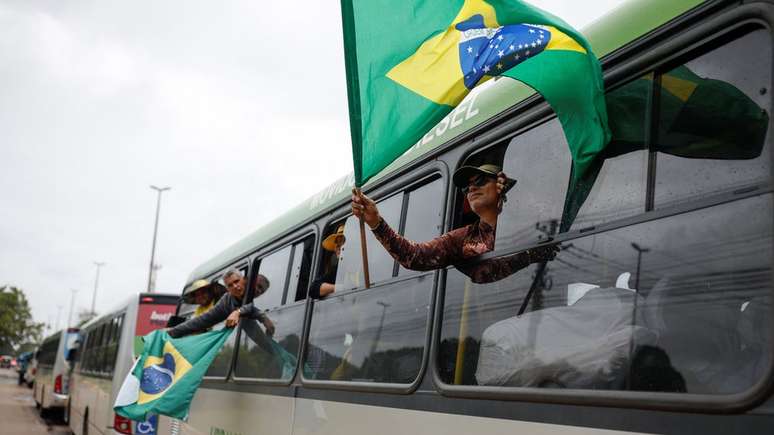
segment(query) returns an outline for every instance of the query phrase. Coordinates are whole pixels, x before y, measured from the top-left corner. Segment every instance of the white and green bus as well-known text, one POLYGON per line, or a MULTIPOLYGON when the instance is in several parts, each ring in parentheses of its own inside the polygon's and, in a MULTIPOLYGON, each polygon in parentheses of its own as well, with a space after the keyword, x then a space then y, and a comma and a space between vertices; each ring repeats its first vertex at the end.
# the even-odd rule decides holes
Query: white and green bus
POLYGON ((177 308, 179 296, 159 293, 139 293, 102 315, 90 321, 82 327, 78 355, 71 380, 69 405, 65 414, 73 434, 83 435, 130 434, 155 433, 155 420, 137 423, 113 413, 113 404, 120 387, 142 349, 141 337, 156 329, 163 328, 177 308))
MULTIPOLYGON (((269 290, 254 301, 275 324, 274 347, 254 343, 242 321, 197 392, 187 422, 160 418, 159 434, 303 434, 492 433, 587 434, 635 433, 774 434, 772 236, 774 197, 771 132, 774 1, 632 0, 583 29, 603 65, 613 138, 583 191, 568 195, 571 158, 560 124, 545 101, 528 88, 508 79, 492 80, 474 92, 407 153, 363 188, 376 201, 385 220, 408 239, 424 241, 474 221, 463 194, 451 184, 451 174, 463 164, 496 163, 518 182, 498 219, 495 250, 471 261, 478 262, 515 254, 551 239, 563 248, 554 261, 532 265, 498 282, 477 285, 455 268, 423 272, 406 270, 394 261, 368 232, 371 288, 363 287, 358 224, 351 215, 349 197, 353 177, 345 177, 193 270, 185 287, 199 279, 217 280, 231 266, 245 270, 252 286, 258 272, 270 280, 269 290), (346 242, 337 264, 335 293, 319 301, 307 297, 309 284, 335 264, 320 242, 344 223, 346 242)), ((195 307, 181 305, 178 315, 186 315, 195 307)))

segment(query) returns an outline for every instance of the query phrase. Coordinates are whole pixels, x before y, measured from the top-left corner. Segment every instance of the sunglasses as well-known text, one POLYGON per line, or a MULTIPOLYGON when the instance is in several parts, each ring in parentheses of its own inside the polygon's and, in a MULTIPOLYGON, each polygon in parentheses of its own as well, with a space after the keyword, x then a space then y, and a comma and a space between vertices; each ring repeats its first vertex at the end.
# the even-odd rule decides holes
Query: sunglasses
POLYGON ((461 189, 466 196, 469 191, 471 186, 482 187, 492 180, 496 180, 496 177, 482 175, 478 175, 473 179, 469 182, 469 184, 461 189))

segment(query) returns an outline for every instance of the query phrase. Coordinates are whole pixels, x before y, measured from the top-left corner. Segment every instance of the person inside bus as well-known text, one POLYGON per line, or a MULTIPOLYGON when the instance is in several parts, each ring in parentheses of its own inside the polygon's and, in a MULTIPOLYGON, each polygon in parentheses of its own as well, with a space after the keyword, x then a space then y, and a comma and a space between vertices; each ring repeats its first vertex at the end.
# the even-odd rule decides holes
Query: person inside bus
MULTIPOLYGON (((177 338, 204 331, 225 320, 227 327, 234 327, 243 318, 260 321, 266 329, 266 333, 271 337, 274 333, 274 326, 270 319, 252 303, 243 304, 246 283, 243 274, 239 270, 232 268, 227 271, 223 277, 227 291, 212 308, 198 317, 194 317, 178 325, 167 330, 171 337, 177 338)), ((256 280, 264 293, 270 284, 265 276, 258 274, 256 280)))
POLYGON ((415 270, 431 270, 453 265, 468 276, 476 283, 486 283, 501 280, 533 263, 552 261, 559 249, 556 245, 546 245, 530 249, 514 255, 488 260, 468 266, 464 261, 493 250, 498 216, 506 199, 506 192, 516 184, 516 180, 508 179, 499 165, 485 164, 479 166, 462 166, 454 173, 453 182, 464 194, 472 210, 479 217, 476 222, 453 230, 434 239, 424 242, 414 242, 403 237, 393 230, 380 215, 376 203, 360 191, 353 191, 351 208, 353 215, 364 220, 371 229, 374 235, 389 253, 394 258, 405 268, 415 270))
POLYGON ((336 231, 327 236, 322 242, 322 246, 324 250, 328 251, 328 259, 324 273, 317 278, 311 285, 309 289, 309 297, 316 299, 321 299, 335 292, 335 283, 338 266, 338 260, 340 256, 342 247, 346 241, 344 234, 344 223, 337 226, 336 231))
POLYGON ((183 297, 184 302, 188 304, 196 304, 197 306, 192 317, 198 317, 213 308, 217 300, 219 300, 226 291, 224 287, 218 283, 210 283, 210 281, 205 279, 201 279, 196 281, 192 284, 190 289, 183 297))

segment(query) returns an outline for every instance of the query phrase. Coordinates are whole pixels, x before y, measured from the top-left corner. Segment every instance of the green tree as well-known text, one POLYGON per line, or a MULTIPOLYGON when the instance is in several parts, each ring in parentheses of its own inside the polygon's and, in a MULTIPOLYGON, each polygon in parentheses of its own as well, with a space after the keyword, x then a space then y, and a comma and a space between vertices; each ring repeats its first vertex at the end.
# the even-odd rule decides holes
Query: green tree
POLYGON ((43 328, 44 324, 34 322, 28 301, 22 289, 7 285, 0 288, 0 350, 6 353, 11 353, 16 351, 23 345, 39 341, 43 328))

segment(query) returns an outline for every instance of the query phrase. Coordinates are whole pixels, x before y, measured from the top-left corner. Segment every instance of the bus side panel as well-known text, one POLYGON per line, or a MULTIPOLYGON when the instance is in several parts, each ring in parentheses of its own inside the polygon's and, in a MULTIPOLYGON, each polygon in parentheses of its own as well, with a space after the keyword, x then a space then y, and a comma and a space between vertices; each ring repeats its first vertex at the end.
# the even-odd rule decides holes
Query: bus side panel
POLYGON ((70 397, 71 405, 71 428, 74 433, 83 433, 83 425, 85 418, 86 411, 88 408, 88 427, 89 433, 96 431, 101 434, 107 432, 109 426, 112 426, 112 421, 107 414, 111 409, 110 394, 111 380, 83 374, 84 373, 74 374, 73 383, 73 390, 70 397))
POLYGON ((637 432, 630 432, 551 424, 459 415, 337 402, 297 398, 295 404, 293 435, 389 435, 414 433, 448 435, 467 435, 479 433, 490 435, 537 434, 544 435, 610 435, 637 434, 637 432))
MULTIPOLYGON (((190 410, 190 420, 186 423, 180 422, 180 434, 192 435, 227 434, 241 435, 256 434, 291 435, 291 425, 293 414, 293 397, 288 397, 200 388, 197 392, 190 410)), ((172 419, 165 417, 159 417, 159 434, 171 434, 172 419)))
POLYGON ((35 386, 36 391, 35 396, 38 403, 40 403, 43 409, 50 407, 50 396, 53 391, 54 384, 53 383, 53 369, 49 366, 38 367, 38 370, 35 386))

